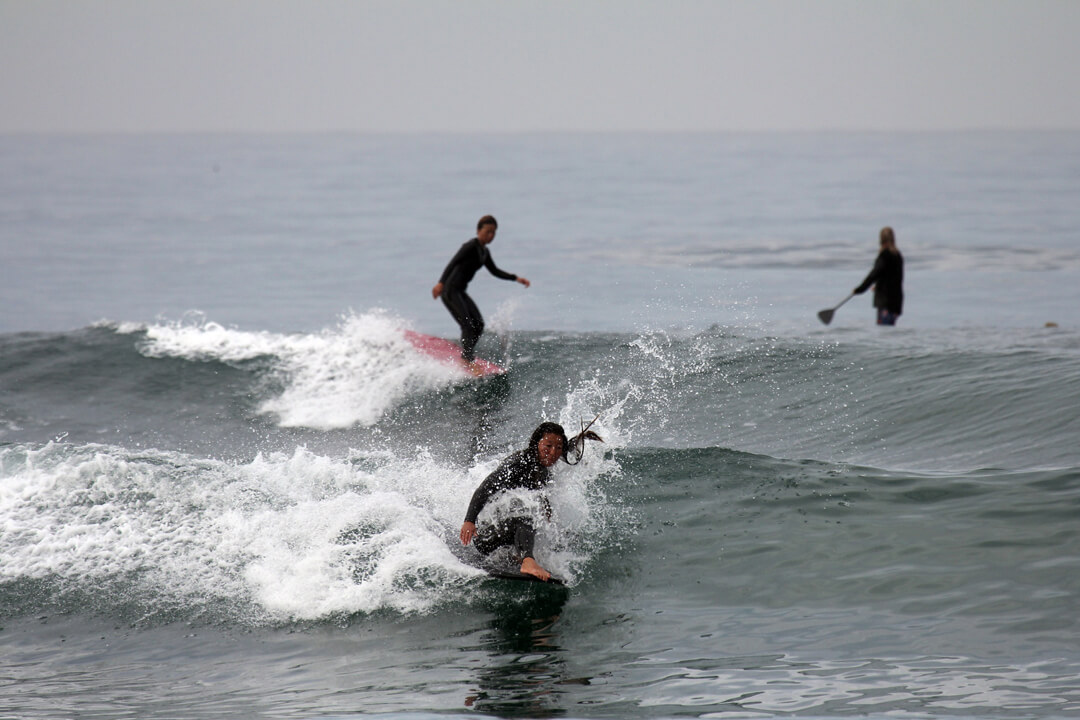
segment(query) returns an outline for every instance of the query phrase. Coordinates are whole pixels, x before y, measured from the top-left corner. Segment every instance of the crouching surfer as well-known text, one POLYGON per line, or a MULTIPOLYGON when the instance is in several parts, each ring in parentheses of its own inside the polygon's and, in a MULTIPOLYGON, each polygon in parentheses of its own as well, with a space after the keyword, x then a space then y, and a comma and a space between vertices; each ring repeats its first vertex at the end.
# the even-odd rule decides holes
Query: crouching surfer
MULTIPOLYGON (((516 516, 485 524, 478 530, 476 523, 478 516, 491 499, 501 493, 512 490, 542 491, 550 481, 550 468, 561 458, 570 465, 567 455, 572 451, 580 461, 586 439, 603 441, 598 435, 584 427, 580 434, 569 441, 561 425, 545 421, 533 432, 527 448, 511 454, 483 481, 473 494, 460 533, 461 542, 466 545, 474 541, 474 547, 485 556, 504 546, 512 547, 515 558, 520 559, 520 572, 547 581, 552 576, 533 557, 535 531, 531 517, 516 516)), ((546 496, 540 495, 545 516, 550 520, 551 508, 546 496)))

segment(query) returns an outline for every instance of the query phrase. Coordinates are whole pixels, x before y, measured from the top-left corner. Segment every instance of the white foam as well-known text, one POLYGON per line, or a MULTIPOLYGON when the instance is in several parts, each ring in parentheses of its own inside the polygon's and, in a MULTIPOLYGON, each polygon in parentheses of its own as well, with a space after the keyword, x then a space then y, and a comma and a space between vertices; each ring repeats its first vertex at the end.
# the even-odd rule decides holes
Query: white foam
MULTIPOLYGON (((286 463, 297 468, 293 474, 310 477, 301 493, 292 490, 293 501, 281 508, 265 508, 252 512, 231 512, 221 519, 240 542, 249 542, 253 557, 243 574, 260 605, 276 616, 313 617, 389 608, 405 612, 421 612, 445 600, 448 593, 479 572, 456 559, 446 544, 461 521, 468 498, 461 487, 472 487, 461 471, 437 464, 422 450, 415 459, 400 460, 390 455, 353 457, 354 462, 334 463, 300 451, 286 463), (312 483, 314 467, 326 466, 316 474, 346 472, 337 481, 312 483), (355 461, 362 460, 367 469, 361 471, 355 461)), ((259 475, 279 475, 281 458, 257 461, 251 469, 259 475)))
MULTIPOLYGON (((465 588, 480 572, 460 561, 451 550, 473 490, 501 458, 495 455, 466 470, 435 461, 422 447, 406 459, 385 451, 332 459, 299 449, 290 455, 265 455, 243 465, 200 459, 173 452, 134 452, 112 446, 53 444, 35 450, 15 445, 0 449, 0 580, 36 578, 101 598, 105 604, 119 598, 160 611, 200 612, 225 606, 248 622, 314 619, 385 609, 420 613, 469 594, 465 588)), ((605 529, 604 496, 596 481, 600 473, 612 471, 612 462, 592 453, 580 466, 558 468, 551 494, 555 522, 542 530, 538 558, 557 573, 573 580, 590 553, 588 535, 605 529)))
POLYGON ((312 336, 298 335, 294 336, 277 334, 263 331, 253 332, 227 328, 215 322, 205 321, 196 324, 186 324, 182 322, 146 326, 146 341, 140 345, 140 352, 149 357, 176 357, 196 361, 207 361, 216 360, 228 363, 235 363, 263 356, 273 356, 285 351, 297 351, 318 343, 312 336))
POLYGON ((14 446, 0 450, 3 481, 0 485, 0 517, 4 517, 0 540, 0 578, 60 579, 65 586, 101 588, 128 584, 134 577, 141 586, 160 583, 170 591, 161 609, 185 603, 180 597, 234 596, 238 588, 227 577, 206 572, 222 561, 222 551, 213 534, 207 532, 205 509, 197 500, 202 488, 219 473, 210 464, 177 464, 167 457, 131 454, 102 446, 75 447, 50 443, 39 451, 14 446), (193 476, 200 478, 198 487, 182 480, 193 476))
POLYGON ((154 324, 148 327, 139 351, 150 357, 178 357, 193 361, 216 361, 240 365, 263 358, 268 366, 256 370, 274 377, 284 388, 279 394, 262 402, 258 411, 274 416, 282 427, 306 427, 325 430, 377 423, 387 412, 412 395, 442 388, 463 380, 457 369, 416 352, 402 335, 403 322, 380 312, 345 316, 337 327, 312 334, 284 334, 233 330, 212 322, 154 324))

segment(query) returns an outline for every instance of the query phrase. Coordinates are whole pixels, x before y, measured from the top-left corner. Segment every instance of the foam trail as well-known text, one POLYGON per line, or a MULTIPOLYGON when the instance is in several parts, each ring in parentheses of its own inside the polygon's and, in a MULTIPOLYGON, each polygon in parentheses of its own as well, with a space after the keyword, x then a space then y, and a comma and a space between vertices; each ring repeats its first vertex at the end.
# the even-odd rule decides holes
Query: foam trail
POLYGON ((346 316, 338 327, 315 334, 281 334, 227 329, 216 323, 154 325, 148 327, 139 351, 150 357, 177 357, 194 361, 217 361, 240 366, 264 358, 270 367, 261 370, 283 386, 281 392, 259 404, 259 412, 274 416, 281 427, 304 427, 322 430, 374 425, 388 412, 412 395, 446 387, 462 379, 460 371, 416 352, 400 333, 404 323, 379 312, 346 316))
MULTIPOLYGON (((51 443, 39 449, 11 445, 0 450, 0 583, 48 583, 50 597, 67 598, 93 597, 101 612, 114 613, 118 604, 142 614, 217 615, 253 624, 311 620, 384 610, 419 614, 470 595, 469 586, 481 573, 455 556, 457 532, 473 490, 502 458, 495 455, 470 468, 457 468, 435 460, 424 450, 404 459, 386 451, 330 459, 299 448, 292 454, 261 455, 244 464, 199 459, 177 452, 136 452, 112 446, 51 443)), ((574 579, 607 529, 604 494, 595 487, 599 473, 611 471, 611 462, 596 456, 579 466, 559 468, 551 493, 555 522, 541 534, 539 558, 563 577, 574 579)))
POLYGON ((246 621, 305 619, 390 608, 407 612, 426 610, 442 601, 446 593, 478 573, 451 555, 444 540, 447 524, 465 514, 459 484, 471 485, 459 472, 423 457, 401 461, 389 455, 336 460, 298 450, 292 455, 261 456, 242 465, 197 459, 174 452, 133 453, 118 447, 49 445, 37 450, 14 446, 0 450, 0 516, 4 517, 0 542, 0 579, 56 582, 58 593, 79 592, 100 598, 100 603, 129 602, 155 612, 201 613, 224 604, 246 621))

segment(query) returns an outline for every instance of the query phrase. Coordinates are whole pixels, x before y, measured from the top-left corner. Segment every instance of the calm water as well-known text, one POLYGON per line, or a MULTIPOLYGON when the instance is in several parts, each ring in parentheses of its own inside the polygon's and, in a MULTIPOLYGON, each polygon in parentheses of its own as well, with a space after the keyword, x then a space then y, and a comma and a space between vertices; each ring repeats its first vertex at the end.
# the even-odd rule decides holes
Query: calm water
POLYGON ((1080 331, 1080 133, 833 135, 0 137, 0 653, 0 716, 25 718, 442 717, 1073 717, 1080 714, 1080 331), (596 415, 603 438, 580 466, 560 468, 552 494, 555 522, 541 534, 540 560, 570 581, 568 592, 485 579, 461 560, 454 540, 472 489, 545 418, 573 428, 596 415), (492 252, 499 266, 533 280, 530 290, 480 274, 471 289, 489 322, 479 353, 508 365, 507 375, 476 383, 411 351, 401 327, 453 337, 453 321, 429 293, 447 259, 489 211, 501 222, 492 252), (880 225, 894 225, 907 268, 905 313, 895 329, 874 328, 869 294, 847 303, 827 328, 814 315, 844 298, 872 266, 880 225))

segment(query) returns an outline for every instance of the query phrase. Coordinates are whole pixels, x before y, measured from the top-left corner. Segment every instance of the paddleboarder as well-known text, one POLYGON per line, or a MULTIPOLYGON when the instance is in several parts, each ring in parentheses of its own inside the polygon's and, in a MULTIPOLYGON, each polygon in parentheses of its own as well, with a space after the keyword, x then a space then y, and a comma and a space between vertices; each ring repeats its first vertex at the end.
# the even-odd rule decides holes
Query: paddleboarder
MULTIPOLYGON (((549 469, 561 458, 569 464, 568 453, 573 451, 580 460, 585 439, 602 441, 598 435, 585 427, 580 434, 569 441, 561 425, 551 422, 543 422, 533 431, 527 448, 511 454, 478 486, 471 499, 460 533, 460 539, 464 546, 473 541, 477 550, 486 556, 505 545, 513 548, 515 560, 520 562, 520 572, 548 581, 550 573, 537 563, 533 555, 535 532, 532 518, 528 516, 512 516, 489 521, 477 528, 478 516, 492 498, 501 493, 512 490, 541 491, 550 482, 551 476, 549 469)), ((540 501, 545 518, 550 520, 551 508, 546 496, 541 494, 540 501)))
POLYGON ((469 363, 473 363, 475 347, 484 330, 484 322, 478 307, 466 291, 469 283, 481 266, 486 267, 491 274, 501 279, 515 281, 528 288, 531 284, 527 279, 501 270, 495 264, 487 247, 494 239, 497 231, 497 221, 492 215, 486 215, 479 220, 477 226, 477 236, 463 244, 447 265, 437 283, 432 289, 433 299, 441 299, 461 329, 462 358, 469 363))
POLYGON ((895 325, 897 318, 902 314, 903 296, 903 258, 896 246, 894 230, 887 226, 880 230, 880 250, 872 269, 861 284, 853 290, 853 294, 861 294, 874 285, 874 306, 877 310, 877 325, 895 325))

